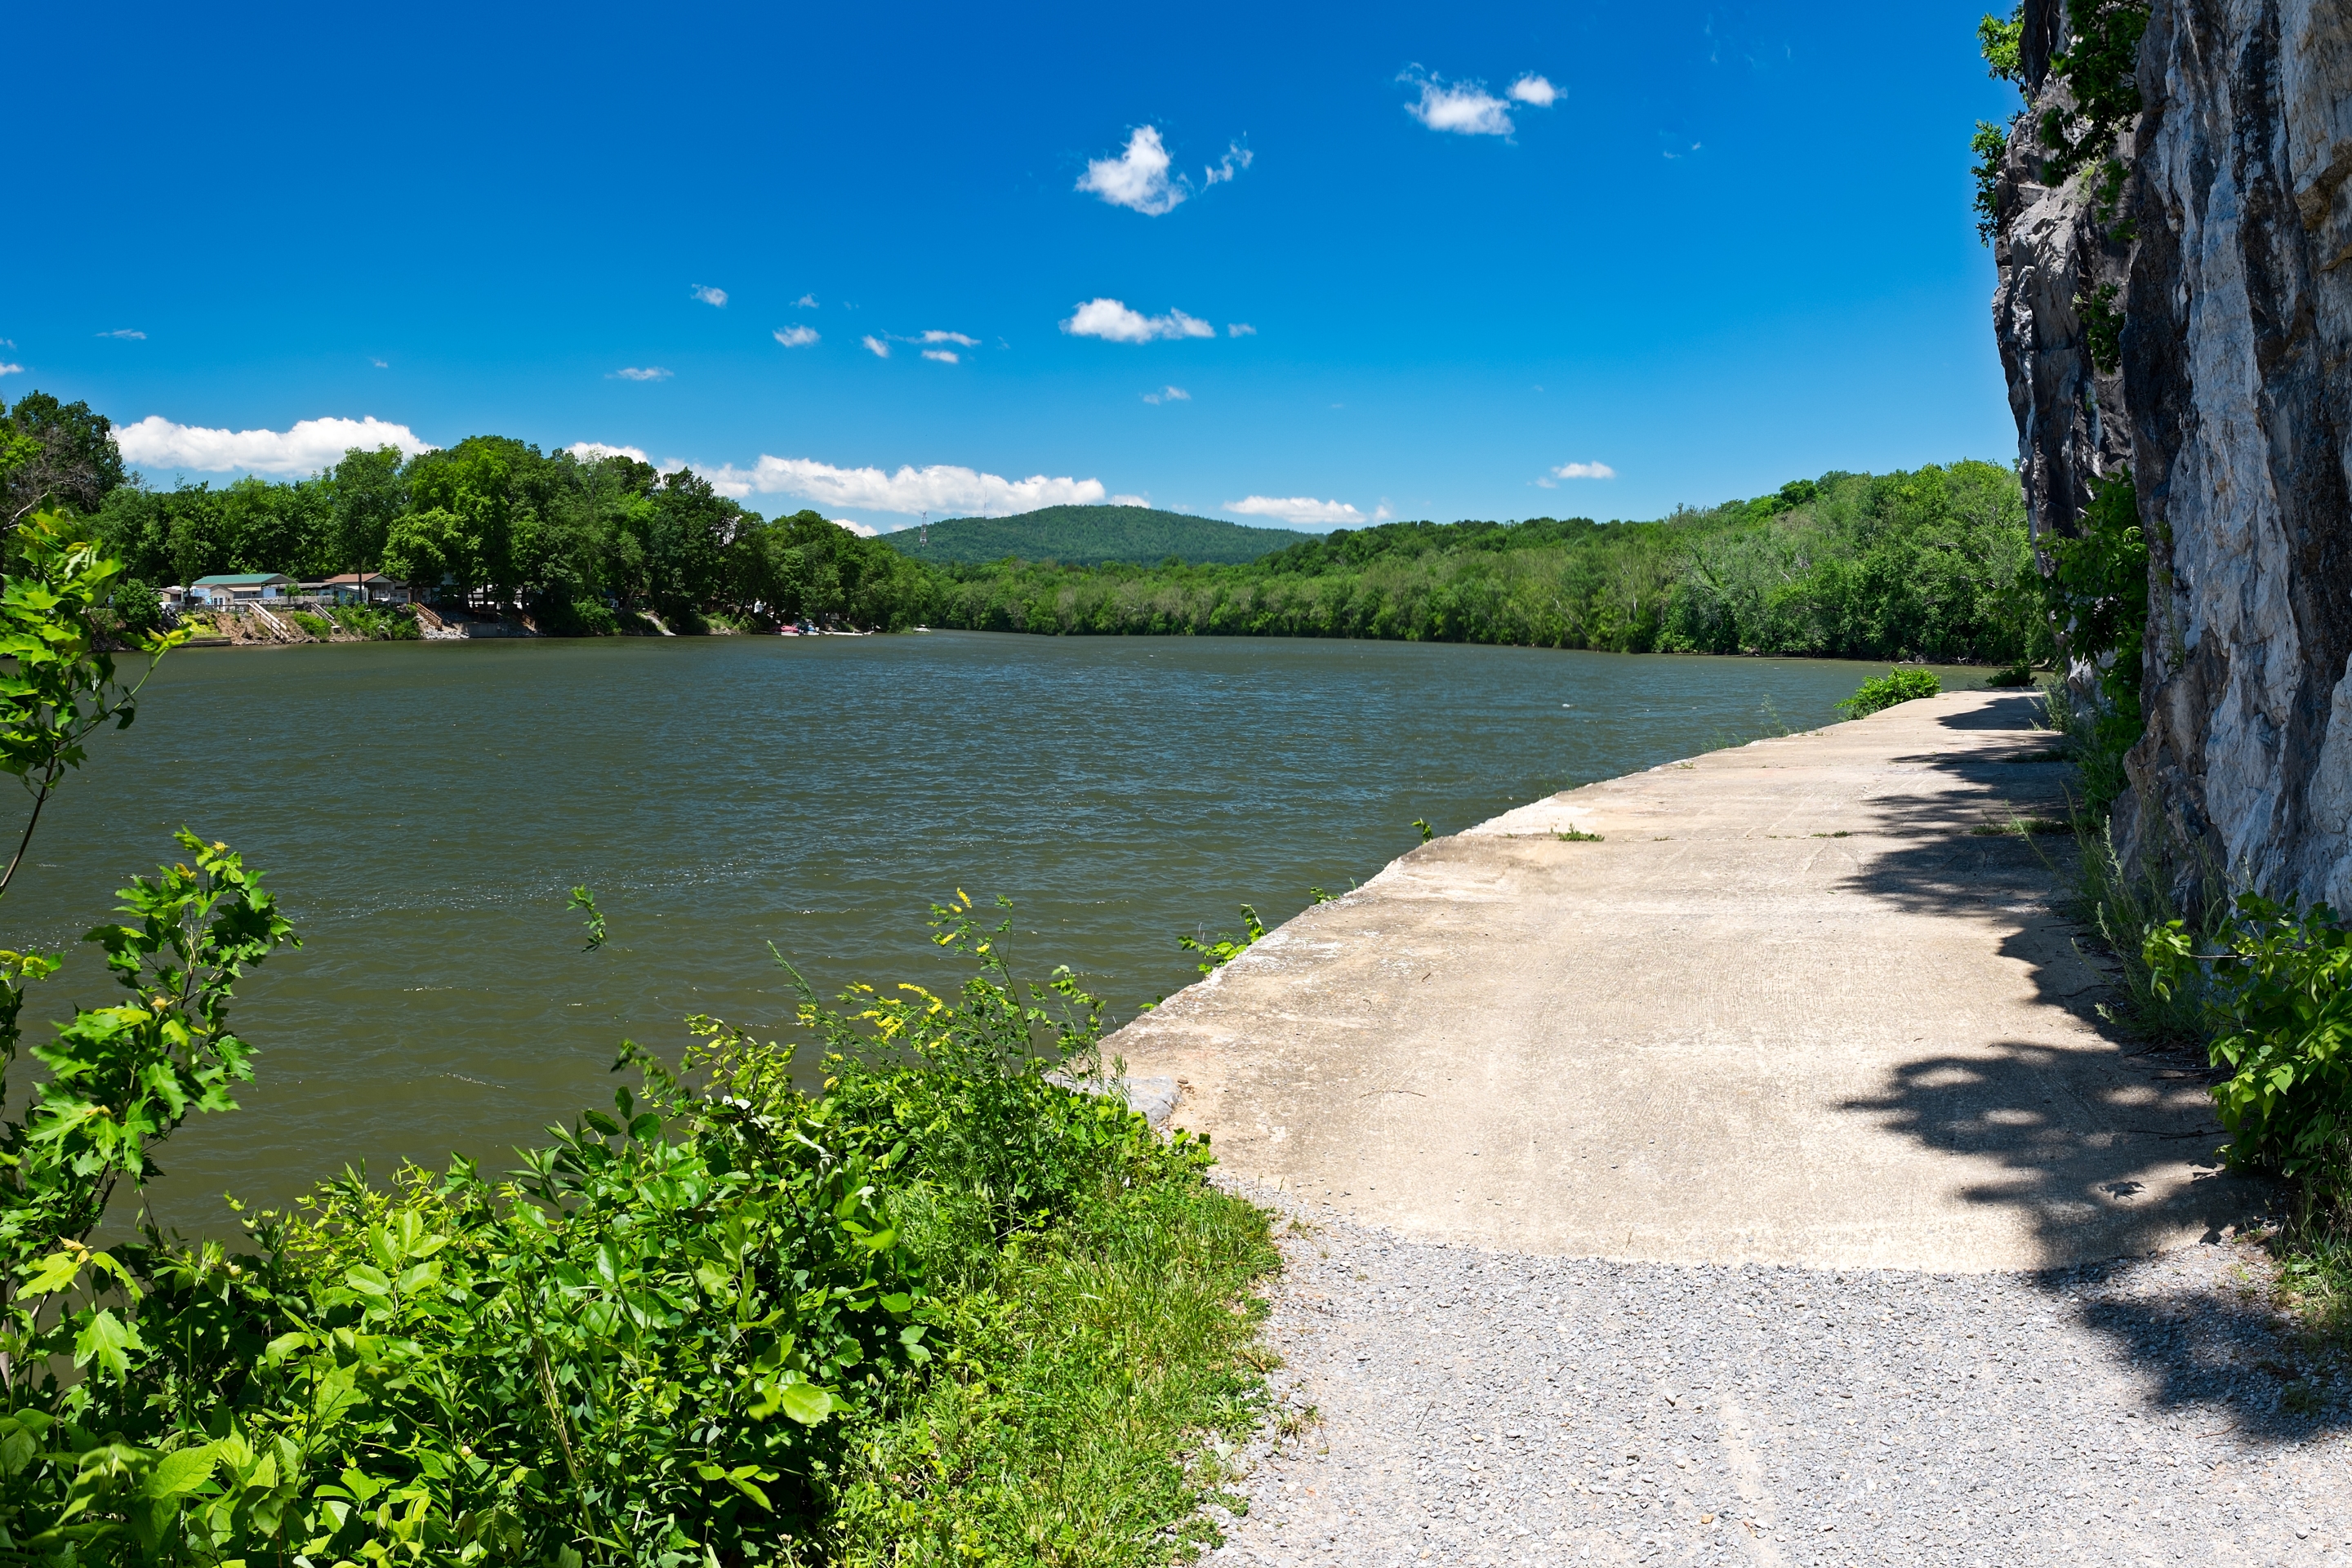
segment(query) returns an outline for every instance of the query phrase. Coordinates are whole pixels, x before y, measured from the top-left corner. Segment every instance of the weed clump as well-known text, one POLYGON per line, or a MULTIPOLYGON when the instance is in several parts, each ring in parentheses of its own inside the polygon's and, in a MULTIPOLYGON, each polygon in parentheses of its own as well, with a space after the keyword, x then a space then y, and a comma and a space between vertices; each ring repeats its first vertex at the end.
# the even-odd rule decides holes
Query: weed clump
POLYGON ((1940 681, 1932 671, 1916 668, 1892 669, 1887 676, 1864 680, 1853 695, 1836 705, 1851 720, 1861 719, 1903 702, 1941 694, 1940 681))

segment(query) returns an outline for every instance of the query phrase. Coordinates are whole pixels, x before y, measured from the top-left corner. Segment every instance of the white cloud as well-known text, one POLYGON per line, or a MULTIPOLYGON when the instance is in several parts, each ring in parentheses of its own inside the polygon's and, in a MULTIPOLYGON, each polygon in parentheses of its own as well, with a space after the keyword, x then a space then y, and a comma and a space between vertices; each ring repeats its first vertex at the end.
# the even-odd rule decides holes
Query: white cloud
POLYGON ((697 469, 722 493, 740 499, 753 493, 782 493, 803 498, 831 508, 913 515, 922 512, 975 515, 1007 515, 1056 504, 1095 504, 1105 500, 1106 489, 1098 479, 1036 475, 1018 481, 959 466, 934 465, 919 469, 907 465, 891 473, 876 467, 845 468, 806 458, 783 458, 763 454, 749 470, 732 467, 697 469))
POLYGON ((804 325, 795 325, 790 328, 778 330, 773 332, 774 340, 782 345, 789 348, 811 345, 820 341, 820 334, 814 330, 804 325))
POLYGON ((1118 494, 1110 498, 1110 504, 1148 509, 1150 505, 1148 498, 1140 495, 1126 494, 1118 494))
POLYGON ((1097 195, 1103 201, 1151 216, 1163 215, 1186 199, 1191 193, 1185 182, 1169 180, 1170 158, 1157 128, 1146 124, 1134 130, 1125 151, 1118 158, 1091 160, 1075 189, 1097 195))
MULTIPOLYGON (((1154 216, 1165 214, 1195 194, 1190 176, 1170 174, 1172 161, 1156 127, 1146 125, 1134 130, 1123 153, 1118 157, 1091 160, 1075 189, 1098 195, 1103 201, 1154 216)), ((1231 181, 1254 161, 1254 153, 1234 141, 1219 163, 1206 166, 1199 189, 1231 181)))
POLYGON ((97 332, 97 337, 124 340, 144 341, 148 335, 142 331, 125 329, 97 332))
POLYGON ((979 339, 957 332, 935 330, 925 331, 912 341, 929 344, 951 343, 967 348, 979 346, 979 339))
POLYGON ((651 463, 644 449, 627 446, 615 446, 599 442, 581 441, 572 444, 565 449, 576 458, 583 462, 593 461, 611 457, 625 457, 639 463, 651 463))
POLYGON ((1311 498, 1274 498, 1254 495, 1238 501, 1224 503, 1224 510, 1241 514, 1268 518, 1290 525, 1358 526, 1369 521, 1356 507, 1336 500, 1321 500, 1311 498))
POLYGON ((805 293, 793 303, 794 308, 814 309, 818 307, 818 301, 813 293, 805 293))
POLYGON ((857 536, 866 538, 877 537, 879 531, 873 526, 852 520, 836 518, 831 520, 835 525, 857 536))
POLYGON ((388 362, 383 359, 371 357, 371 363, 374 368, 384 369, 389 369, 388 362))
POLYGON ((1226 331, 1228 337, 1234 338, 1257 335, 1257 330, 1250 322, 1227 323, 1226 331))
POLYGON ((647 367, 625 367, 608 375, 607 379, 617 378, 635 382, 657 382, 671 378, 673 373, 667 368, 656 366, 647 367))
POLYGON ((1211 324, 1173 309, 1165 316, 1148 317, 1128 308, 1121 300, 1105 297, 1076 305, 1073 317, 1060 323, 1062 331, 1072 335, 1099 338, 1110 342, 1140 343, 1164 338, 1215 337, 1215 330, 1211 324))
POLYGON ((691 291, 692 298, 717 308, 724 308, 729 300, 728 291, 716 286, 696 285, 691 291))
POLYGON ((1614 469, 1606 464, 1598 462, 1570 462, 1549 470, 1553 478, 1562 479, 1608 479, 1617 477, 1614 469))
POLYGON ((1490 95, 1480 83, 1445 83, 1442 79, 1423 75, 1417 67, 1402 74, 1398 79, 1419 86, 1420 101, 1404 105, 1405 110, 1432 130, 1470 135, 1510 135, 1515 128, 1505 101, 1490 95))
POLYGON ((952 364, 960 363, 960 355, 953 350, 926 349, 920 352, 925 359, 952 364))
POLYGON ((19 363, 0 363, 0 375, 4 375, 15 374, 23 374, 25 367, 19 363))
POLYGON ((434 448, 405 426, 383 422, 372 416, 360 420, 332 417, 299 421, 285 432, 258 429, 237 431, 183 426, 153 415, 116 430, 117 444, 126 461, 143 467, 218 471, 237 469, 277 474, 317 471, 340 461, 348 448, 373 449, 390 445, 411 456, 434 448))
POLYGON ((1528 72, 1513 82, 1508 89, 1508 98, 1522 103, 1538 107, 1549 107, 1555 103, 1560 91, 1542 75, 1528 72))
POLYGON ((1142 400, 1149 404, 1157 405, 1168 402, 1191 401, 1191 395, 1185 390, 1171 384, 1166 386, 1160 391, 1142 395, 1142 400))
POLYGON ((864 347, 879 358, 887 359, 890 353, 888 343, 881 339, 870 334, 863 337, 861 341, 864 347))

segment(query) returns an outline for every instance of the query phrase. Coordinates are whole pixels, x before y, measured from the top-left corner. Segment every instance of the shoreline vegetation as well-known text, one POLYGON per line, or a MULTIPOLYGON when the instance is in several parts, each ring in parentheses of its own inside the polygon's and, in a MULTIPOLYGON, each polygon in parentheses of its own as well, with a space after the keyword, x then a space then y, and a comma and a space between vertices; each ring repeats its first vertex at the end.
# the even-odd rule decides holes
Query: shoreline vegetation
MULTIPOLYGON (((1169 515, 1125 507, 1055 509, 1055 525, 1088 561, 923 561, 920 531, 865 539, 810 510, 766 520, 687 469, 666 474, 625 456, 584 458, 488 436, 406 458, 395 449, 353 450, 316 478, 151 489, 124 474, 104 416, 31 393, 10 416, 54 445, 79 445, 81 482, 62 495, 126 572, 111 609, 126 639, 159 623, 139 600, 156 585, 230 572, 280 572, 299 579, 377 570, 430 591, 433 608, 489 635, 591 636, 767 632, 788 626, 902 632, 918 626, 1059 635, 1268 636, 1464 642, 1610 651, 1773 655, 2028 668, 2048 664, 2053 652, 2017 476, 2008 467, 1972 460, 1881 475, 1833 472, 1751 498, 1647 521, 1399 521, 1305 537, 1243 562, 1116 561, 1113 534, 1138 527, 1166 538, 1169 515)), ((231 641, 341 640, 409 635, 395 616, 290 636, 213 626, 231 641)), ((1007 519, 1004 537, 1036 537, 1037 520, 1007 519)))
MULTIPOLYGON (((933 930, 967 974, 953 993, 855 985, 828 1004, 786 964, 797 1000, 779 1046, 711 1017, 689 1017, 677 1065, 625 1040, 614 1066, 639 1078, 494 1175, 473 1164, 329 1174, 287 1211, 239 1214, 244 1241, 188 1243, 157 1229, 142 1201, 169 1141, 191 1116, 233 1114, 255 1053, 229 1025, 237 982, 299 938, 256 868, 183 827, 180 860, 120 891, 119 921, 90 931, 122 992, 30 1039, 23 1011, 58 955, 0 952, 0 1561, 59 1567, 255 1563, 614 1565, 645 1568, 964 1561, 1144 1564, 1210 1542, 1235 1446, 1268 1416, 1255 1282, 1276 1266, 1265 1213, 1212 1186, 1205 1142, 1158 1134, 1128 1103, 1099 1054, 1103 1006, 1063 971, 1033 984, 1008 965, 1009 905, 935 907, 933 930), (795 1081, 795 1053, 815 1055, 819 1082, 795 1081), (21 1051, 43 1071, 8 1075, 21 1051)), ((133 722, 145 679, 191 632, 147 629, 121 665, 95 635, 124 573, 74 514, 31 511, 6 531, 0 763, 31 792, 32 809, 0 894, 23 865, 45 802, 76 773, 99 732, 133 722)), ((592 892, 580 888, 589 960, 608 934, 592 892)))

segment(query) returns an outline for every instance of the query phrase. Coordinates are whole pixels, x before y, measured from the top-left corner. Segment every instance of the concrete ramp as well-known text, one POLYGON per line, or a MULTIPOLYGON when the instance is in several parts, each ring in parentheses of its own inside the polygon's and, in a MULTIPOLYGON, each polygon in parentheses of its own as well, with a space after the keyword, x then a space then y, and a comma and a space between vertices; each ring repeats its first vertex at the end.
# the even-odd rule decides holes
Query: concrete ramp
POLYGON ((2073 840, 2000 831, 2016 817, 2062 816, 2063 779, 2029 696, 1975 691, 1910 702, 1860 721, 1720 752, 1554 796, 1412 851, 1349 896, 1310 910, 1108 1041, 1132 1074, 1177 1079, 1176 1123, 1209 1134, 1224 1166, 1406 1235, 1532 1253, 1659 1261, 1976 1270, 2032 1268, 2149 1251, 2205 1237, 2256 1211, 2260 1186, 2221 1174, 2212 1153, 2221 1138, 2196 1061, 2144 1056, 2095 1016, 2107 981, 2056 908, 2073 840))

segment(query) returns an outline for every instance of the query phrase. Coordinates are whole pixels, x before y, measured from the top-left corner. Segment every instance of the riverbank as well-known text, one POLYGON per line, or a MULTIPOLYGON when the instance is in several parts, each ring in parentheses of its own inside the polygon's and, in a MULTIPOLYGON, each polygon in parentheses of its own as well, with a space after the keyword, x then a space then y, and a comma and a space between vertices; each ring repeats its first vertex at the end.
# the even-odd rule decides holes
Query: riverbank
POLYGON ((1973 691, 1906 703, 1866 720, 1699 756, 1548 797, 1410 852, 1349 897, 1310 910, 1104 1044, 1132 1076, 1179 1079, 1176 1125, 1211 1135, 1232 1189, 1290 1217, 1268 1328, 1277 1399, 1307 1430, 1260 1440, 1226 1543, 1235 1562, 1489 1563, 2136 1560, 2160 1540, 2168 1556, 2316 1563, 2352 1542, 2351 1405, 2338 1368, 2273 1312, 2271 1259, 2236 1229, 2263 1212, 2265 1188, 2221 1173, 2200 1061, 2136 1054, 2096 1015, 2106 977, 2075 951, 2052 844, 2005 829, 2061 812, 2062 771, 2023 697, 1973 691))
POLYGON ((2253 1194, 2213 1165, 2218 1133, 2196 1065, 2130 1055, 2092 1012, 2105 975, 2076 950, 2050 846, 2007 826, 2063 816, 2063 773, 2029 696, 1974 691, 1906 703, 1866 720, 1722 751, 1550 797, 1411 852, 1347 898, 1313 909, 1109 1041, 1139 1070, 1186 1082, 1179 1123, 1212 1134, 1226 1166, 1409 1235, 1535 1252, 1664 1261, 1979 1269, 2048 1267, 2180 1245, 2246 1216, 2253 1194))

